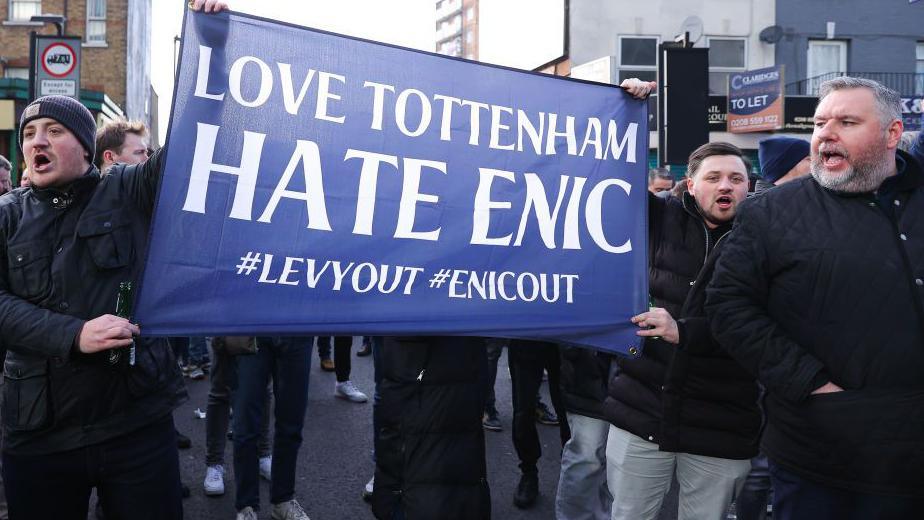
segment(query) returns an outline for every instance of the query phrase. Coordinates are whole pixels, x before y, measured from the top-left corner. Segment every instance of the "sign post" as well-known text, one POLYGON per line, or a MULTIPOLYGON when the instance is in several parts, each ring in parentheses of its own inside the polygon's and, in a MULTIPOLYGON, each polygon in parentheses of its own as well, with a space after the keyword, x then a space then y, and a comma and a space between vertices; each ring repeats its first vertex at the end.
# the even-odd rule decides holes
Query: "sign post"
POLYGON ((32 69, 30 75, 30 95, 32 99, 48 95, 62 95, 71 97, 79 101, 80 91, 80 80, 81 38, 76 36, 53 36, 39 35, 32 33, 32 69))

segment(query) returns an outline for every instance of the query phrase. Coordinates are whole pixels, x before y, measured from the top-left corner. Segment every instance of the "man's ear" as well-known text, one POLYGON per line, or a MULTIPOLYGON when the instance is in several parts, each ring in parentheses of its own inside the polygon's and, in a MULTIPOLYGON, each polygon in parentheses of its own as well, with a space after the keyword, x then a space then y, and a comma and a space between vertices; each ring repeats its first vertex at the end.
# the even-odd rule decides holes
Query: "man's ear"
POLYGON ((896 119, 891 122, 887 128, 887 147, 890 149, 896 149, 901 140, 901 136, 904 130, 902 120, 896 119))

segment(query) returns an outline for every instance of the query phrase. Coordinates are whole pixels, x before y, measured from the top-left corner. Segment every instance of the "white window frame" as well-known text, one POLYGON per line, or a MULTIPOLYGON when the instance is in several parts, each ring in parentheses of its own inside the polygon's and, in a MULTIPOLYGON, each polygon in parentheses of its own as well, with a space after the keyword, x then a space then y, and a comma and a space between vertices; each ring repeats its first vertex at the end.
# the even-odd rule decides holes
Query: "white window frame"
POLYGON ((107 46, 107 41, 108 29, 107 24, 108 2, 107 0, 102 0, 104 3, 104 12, 102 17, 95 16, 91 16, 90 5, 91 0, 87 0, 85 4, 86 8, 86 21, 84 42, 84 46, 107 46), (101 22, 104 29, 103 32, 103 40, 89 40, 90 30, 90 26, 92 22, 101 22))
POLYGON ((614 78, 618 80, 622 71, 648 71, 653 72, 657 75, 659 61, 660 59, 660 52, 659 48, 661 41, 660 35, 636 34, 618 35, 618 46, 616 50, 617 64, 616 70, 614 78), (624 39, 631 39, 636 40, 643 39, 654 40, 655 44, 655 63, 652 65, 646 65, 624 64, 622 61, 622 48, 624 39))
POLYGON ((35 14, 37 15, 42 13, 42 4, 41 0, 8 0, 8 11, 7 22, 17 24, 42 25, 42 22, 33 22, 29 19, 12 18, 14 10, 14 4, 21 3, 38 4, 38 9, 35 14))
MULTIPOLYGON (((806 78, 810 80, 822 74, 832 72, 847 73, 847 54, 849 51, 847 40, 809 39, 806 51, 806 78), (823 73, 819 71, 812 70, 812 62, 811 58, 812 50, 816 46, 837 46, 841 48, 840 58, 840 62, 836 71, 827 71, 823 73)), ((811 80, 807 86, 807 94, 816 94, 821 83, 816 80, 811 80)))
POLYGON ((620 68, 644 70, 657 70, 659 57, 658 54, 658 47, 662 41, 659 35, 620 35, 618 38, 618 47, 617 52, 619 67, 620 68), (624 64, 622 61, 622 52, 623 40, 627 39, 640 40, 644 39, 651 40, 655 40, 655 61, 654 65, 624 64))
POLYGON ((924 74, 924 41, 917 41, 915 49, 915 71, 917 75, 915 77, 915 94, 919 95, 924 94, 924 76, 921 75, 924 74))
POLYGON ((744 37, 724 36, 714 35, 716 36, 707 36, 707 46, 711 48, 711 44, 713 40, 736 41, 744 41, 744 54, 743 52, 744 63, 742 67, 734 67, 712 66, 710 62, 709 68, 710 72, 735 72, 748 70, 748 59, 749 45, 748 38, 744 37))

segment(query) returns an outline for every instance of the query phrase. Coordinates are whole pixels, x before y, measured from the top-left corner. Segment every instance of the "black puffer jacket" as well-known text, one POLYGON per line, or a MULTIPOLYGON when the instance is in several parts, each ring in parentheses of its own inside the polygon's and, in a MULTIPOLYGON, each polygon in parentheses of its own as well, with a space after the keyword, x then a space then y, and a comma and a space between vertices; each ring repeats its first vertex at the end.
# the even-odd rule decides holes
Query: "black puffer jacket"
MULTIPOLYGON (((664 199, 649 194, 649 288, 653 305, 664 308, 675 318, 680 317, 683 304, 713 245, 710 233, 696 207, 696 202, 689 193, 684 193, 682 199, 671 197, 664 199)), ((676 347, 661 340, 646 340, 642 355, 636 359, 615 358, 618 369, 614 370, 608 386, 608 395, 604 407, 606 419, 614 425, 651 442, 660 443, 662 411, 662 391, 668 367, 676 347)))
POLYGON ((8 351, 4 366, 5 383, 3 409, 4 449, 18 454, 44 454, 65 451, 102 442, 164 418, 186 397, 181 374, 165 340, 148 338, 137 339, 137 362, 135 366, 109 365, 107 352, 90 355, 82 354, 75 349, 75 338, 86 320, 114 312, 120 282, 137 280, 142 268, 160 168, 159 154, 142 166, 118 167, 114 174, 101 178, 94 166, 65 191, 19 188, 0 197, 0 334, 8 351))
POLYGON ((765 385, 768 422, 761 445, 765 453, 774 462, 812 481, 864 492, 888 494, 924 495, 924 348, 924 175, 915 161, 900 153, 897 166, 903 173, 886 181, 876 195, 841 195, 823 188, 812 177, 788 183, 744 203, 708 290, 707 307, 712 329, 720 343, 765 385), (815 395, 809 393, 829 380, 843 388, 843 392, 815 395))
POLYGON ((758 405, 759 391, 755 379, 716 342, 710 331, 705 311, 706 287, 710 281, 728 235, 724 235, 718 241, 687 297, 678 324, 680 339, 668 369, 663 396, 663 416, 659 446, 661 450, 733 459, 749 459, 757 455, 761 421, 761 415, 758 405))
POLYGON ((561 362, 560 385, 563 404, 567 412, 577 414, 606 421, 603 409, 605 400, 607 396, 607 380, 609 375, 611 355, 597 351, 579 347, 559 346, 561 362))
POLYGON ((490 495, 486 477, 484 436, 481 420, 484 408, 487 361, 483 338, 447 337, 396 337, 385 339, 383 351, 383 378, 378 388, 381 398, 374 411, 379 432, 376 448, 376 470, 372 510, 377 518, 391 520, 397 507, 403 509, 406 520, 483 520, 491 517, 490 495))

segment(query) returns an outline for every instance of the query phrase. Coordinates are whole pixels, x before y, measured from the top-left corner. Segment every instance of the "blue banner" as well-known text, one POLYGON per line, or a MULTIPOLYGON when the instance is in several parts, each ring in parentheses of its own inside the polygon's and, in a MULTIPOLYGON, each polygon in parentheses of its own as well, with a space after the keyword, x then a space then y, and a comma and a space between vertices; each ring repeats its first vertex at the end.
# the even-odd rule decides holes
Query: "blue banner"
POLYGON ((632 99, 617 87, 512 70, 347 37, 235 13, 208 15, 187 13, 166 156, 145 270, 136 305, 136 317, 146 335, 356 334, 395 335, 466 335, 547 339, 637 355, 641 347, 630 317, 647 309, 646 165, 648 152, 647 103, 632 99))

